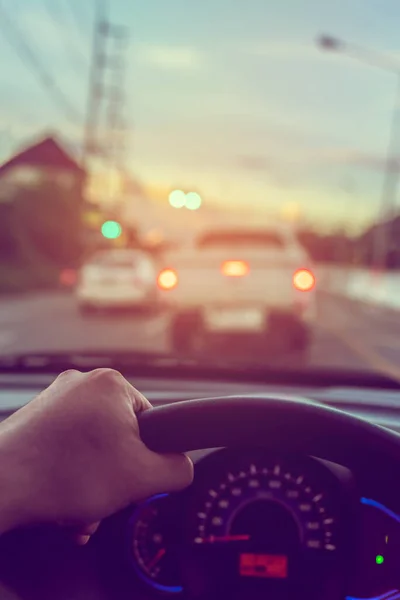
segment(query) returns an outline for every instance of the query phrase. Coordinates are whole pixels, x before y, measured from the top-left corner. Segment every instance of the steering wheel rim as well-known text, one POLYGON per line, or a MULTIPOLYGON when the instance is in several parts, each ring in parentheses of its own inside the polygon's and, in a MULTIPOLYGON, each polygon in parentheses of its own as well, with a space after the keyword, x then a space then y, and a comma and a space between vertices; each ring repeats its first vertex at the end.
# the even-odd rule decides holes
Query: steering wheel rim
POLYGON ((148 410, 139 415, 139 423, 142 439, 150 449, 161 453, 186 452, 207 448, 255 446, 288 453, 304 453, 340 463, 346 460, 349 466, 365 465, 366 461, 383 459, 400 464, 400 435, 392 431, 340 410, 303 398, 295 398, 283 395, 265 395, 261 396, 246 395, 209 398, 177 402, 148 410))

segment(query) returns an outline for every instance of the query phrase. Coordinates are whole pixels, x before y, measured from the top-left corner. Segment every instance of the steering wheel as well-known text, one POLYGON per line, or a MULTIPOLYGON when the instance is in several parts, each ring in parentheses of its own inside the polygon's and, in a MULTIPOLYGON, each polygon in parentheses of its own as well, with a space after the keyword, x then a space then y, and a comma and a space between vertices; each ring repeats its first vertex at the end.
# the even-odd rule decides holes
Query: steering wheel
MULTIPOLYGON (((149 410, 139 416, 140 431, 143 440, 151 450, 164 453, 191 451, 216 448, 261 448, 275 454, 308 455, 342 465, 350 470, 356 483, 364 493, 374 496, 377 490, 385 490, 391 505, 400 506, 400 487, 392 484, 395 474, 400 474, 400 435, 394 432, 342 411, 309 400, 280 396, 236 396, 178 402, 149 410)), ((314 577, 318 577, 318 566, 314 566, 314 577)), ((356 551, 348 562, 356 559, 356 551)), ((264 519, 260 514, 259 523, 264 519)))
POLYGON ((154 408, 139 415, 139 423, 142 439, 150 449, 162 453, 191 451, 205 448, 257 446, 279 451, 308 454, 347 465, 351 468, 361 468, 379 461, 381 474, 384 466, 400 469, 400 435, 394 432, 339 410, 305 399, 274 395, 253 396, 249 395, 211 398, 179 402, 154 408))
MULTIPOLYGON (((256 449, 273 454, 316 457, 347 467, 364 494, 374 499, 377 489, 394 511, 400 504, 400 486, 395 484, 395 476, 400 473, 400 435, 347 413, 309 400, 281 395, 249 395, 185 401, 154 408, 144 412, 138 416, 140 431, 143 440, 150 449, 164 453, 222 448, 233 449, 256 449)), ((27 582, 32 581, 43 586, 47 584, 42 572, 36 572, 37 564, 47 564, 51 552, 57 558, 61 542, 55 534, 49 551, 48 537, 44 539, 41 552, 46 560, 36 563, 32 560, 29 533, 21 533, 4 542, 3 563, 0 573, 7 575, 7 557, 24 557, 23 564, 28 573, 27 582)), ((62 546, 64 554, 79 574, 82 570, 80 556, 71 544, 66 543, 62 546)), ((196 480, 202 471, 202 465, 207 465, 207 457, 196 466, 196 476, 194 486, 185 492, 184 500, 188 499, 196 504, 196 480)), ((21 567, 19 561, 12 570, 12 584, 7 585, 8 577, 4 579, 4 584, 10 588, 20 580, 21 567)), ((11 599, 40 597, 32 593, 42 588, 28 589, 33 595, 8 592, 11 599)), ((211 555, 211 561, 217 563, 219 549, 204 545, 204 550, 216 552, 211 555)), ((114 527, 117 515, 109 519, 109 531, 118 536, 118 528, 114 527)), ((314 579, 323 574, 321 567, 313 565, 311 572, 314 579)), ((297 588, 291 596, 269 595, 274 598, 285 598, 302 597, 297 588)), ((311 595, 303 596, 310 598, 344 598, 334 594, 323 596, 311 595)), ((224 588, 216 597, 235 597, 224 592, 232 591, 224 588)), ((52 576, 55 582, 60 575, 61 564, 52 576)), ((6 597, 5 592, 1 576, 0 593, 6 597)), ((42 534, 34 538, 36 548, 42 534)), ((185 559, 189 558, 190 550, 185 549, 185 559)), ((51 570, 46 569, 46 577, 50 578, 51 570)), ((243 597, 266 597, 249 594, 243 597)), ((121 586, 125 585, 126 579, 121 579, 121 586)))

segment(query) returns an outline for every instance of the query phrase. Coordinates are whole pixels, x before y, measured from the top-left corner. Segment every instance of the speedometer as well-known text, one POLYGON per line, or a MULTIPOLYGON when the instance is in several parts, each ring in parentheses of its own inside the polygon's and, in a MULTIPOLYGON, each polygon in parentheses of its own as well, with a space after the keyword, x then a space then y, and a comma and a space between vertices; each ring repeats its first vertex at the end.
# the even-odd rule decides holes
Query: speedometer
POLYGON ((294 596, 312 598, 312 590, 324 593, 317 581, 333 583, 328 579, 339 559, 340 533, 334 478, 319 461, 307 458, 299 460, 275 460, 263 451, 255 451, 241 456, 229 450, 222 450, 204 460, 204 478, 200 469, 197 477, 190 533, 192 545, 193 565, 197 565, 197 576, 203 578, 211 597, 222 592, 231 598, 258 597, 288 598, 294 596), (210 479, 210 469, 206 462, 213 460, 214 476, 210 479))
POLYGON ((294 473, 280 462, 272 463, 267 466, 251 461, 237 472, 228 471, 218 485, 208 490, 208 498, 204 503, 203 508, 197 512, 197 527, 194 542, 198 544, 229 543, 240 541, 250 542, 254 546, 262 545, 264 549, 274 553, 302 546, 306 549, 332 551, 336 551, 335 520, 326 503, 327 499, 321 491, 309 484, 305 475, 294 473))

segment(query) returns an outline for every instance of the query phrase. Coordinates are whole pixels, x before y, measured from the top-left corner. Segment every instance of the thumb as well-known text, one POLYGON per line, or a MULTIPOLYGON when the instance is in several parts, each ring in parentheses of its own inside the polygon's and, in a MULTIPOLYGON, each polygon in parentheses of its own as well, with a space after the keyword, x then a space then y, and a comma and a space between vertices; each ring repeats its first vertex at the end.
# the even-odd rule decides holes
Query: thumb
POLYGON ((189 486, 193 480, 193 464, 189 457, 183 454, 160 454, 148 451, 146 463, 145 476, 138 482, 134 493, 135 497, 134 500, 138 499, 139 494, 144 498, 157 493, 179 491, 189 486))

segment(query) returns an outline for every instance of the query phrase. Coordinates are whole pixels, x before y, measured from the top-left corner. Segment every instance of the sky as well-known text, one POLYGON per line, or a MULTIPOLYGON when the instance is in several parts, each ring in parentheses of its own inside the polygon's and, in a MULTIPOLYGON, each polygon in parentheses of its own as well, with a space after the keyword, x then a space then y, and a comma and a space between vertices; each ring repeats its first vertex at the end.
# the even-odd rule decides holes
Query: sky
MULTIPOLYGON (((275 2, 258 0, 145 0, 112 0, 107 8, 110 21, 130 27, 130 41, 127 57, 125 116, 128 124, 127 166, 144 185, 165 190, 180 187, 198 190, 206 202, 256 211, 287 212, 293 205, 302 220, 324 227, 360 230, 379 214, 383 169, 395 99, 397 79, 394 71, 377 68, 340 53, 323 52, 314 42, 320 33, 329 33, 347 42, 390 56, 395 70, 400 63, 400 3, 396 0, 286 0, 275 2)), ((12 27, 0 17, 0 99, 0 159, 4 159, 15 147, 46 131, 57 131, 77 149, 81 144, 88 89, 88 79, 95 0, 0 0, 0 10, 11 18, 12 27), (40 84, 37 73, 17 51, 9 33, 16 28, 77 114, 77 120, 68 118, 59 102, 40 84)))

